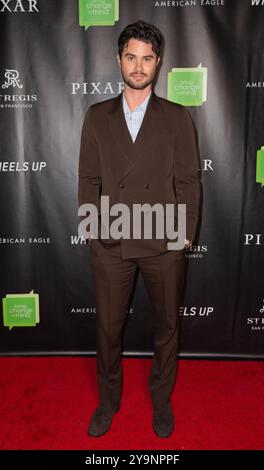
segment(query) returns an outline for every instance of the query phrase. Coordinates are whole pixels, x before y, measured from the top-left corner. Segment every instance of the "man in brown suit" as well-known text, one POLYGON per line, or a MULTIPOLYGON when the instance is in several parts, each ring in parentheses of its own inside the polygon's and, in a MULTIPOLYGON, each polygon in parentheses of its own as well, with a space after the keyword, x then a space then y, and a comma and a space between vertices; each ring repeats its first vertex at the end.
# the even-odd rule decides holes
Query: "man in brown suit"
MULTIPOLYGON (((96 299, 97 363, 100 402, 91 419, 88 432, 92 436, 100 436, 109 430, 114 414, 120 407, 122 383, 121 350, 122 329, 125 322, 136 269, 140 270, 153 308, 155 332, 154 345, 154 355, 149 384, 153 410, 153 429, 159 437, 168 437, 174 429, 174 419, 170 398, 175 379, 177 360, 179 323, 178 316, 185 271, 185 249, 189 247, 194 239, 198 217, 200 189, 199 174, 199 155, 195 128, 189 113, 184 107, 159 97, 154 93, 152 85, 160 60, 162 35, 156 27, 143 21, 139 21, 126 27, 119 36, 117 56, 124 82, 124 90, 118 97, 90 106, 86 114, 82 131, 79 168, 79 204, 93 204, 99 211, 99 227, 105 230, 97 236, 90 224, 88 236, 95 283, 96 299), (110 208, 117 203, 125 204, 130 210, 134 204, 146 204, 148 208, 156 204, 173 204, 177 210, 178 204, 186 204, 186 240, 181 249, 168 249, 169 235, 135 238, 129 228, 129 235, 123 236, 118 240, 105 231, 106 210, 101 208, 102 196, 108 196, 110 208)), ((169 225, 177 226, 177 214, 169 221, 169 225)), ((166 215, 156 215, 165 219, 170 218, 166 215)), ((110 222, 116 218, 110 213, 110 222)), ((152 219, 155 214, 149 209, 152 219)), ((84 211, 78 214, 84 216, 84 211)))

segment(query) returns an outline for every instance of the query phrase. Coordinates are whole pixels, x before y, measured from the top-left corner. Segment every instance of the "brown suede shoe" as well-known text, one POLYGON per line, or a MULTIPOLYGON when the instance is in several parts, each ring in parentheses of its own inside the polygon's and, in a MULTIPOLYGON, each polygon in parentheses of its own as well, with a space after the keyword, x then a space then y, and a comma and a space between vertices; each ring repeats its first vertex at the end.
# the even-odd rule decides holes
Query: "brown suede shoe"
POLYGON ((113 417, 115 413, 119 410, 120 406, 120 405, 114 410, 110 411, 105 409, 103 406, 99 405, 96 409, 91 418, 88 430, 89 435, 94 437, 98 437, 104 434, 110 429, 112 422, 113 417))
POLYGON ((153 420, 152 424, 154 432, 160 437, 169 437, 173 431, 174 429, 174 418, 172 408, 170 403, 169 402, 166 406, 158 409, 154 409, 153 420))

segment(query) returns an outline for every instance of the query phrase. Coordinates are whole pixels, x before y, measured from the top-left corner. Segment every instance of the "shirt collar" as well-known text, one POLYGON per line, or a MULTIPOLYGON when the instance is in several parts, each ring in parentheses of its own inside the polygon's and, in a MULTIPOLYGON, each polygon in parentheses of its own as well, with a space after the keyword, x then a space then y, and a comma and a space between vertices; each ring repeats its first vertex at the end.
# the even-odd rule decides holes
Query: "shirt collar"
MULTIPOLYGON (((141 111, 145 112, 147 107, 148 102, 150 98, 152 92, 150 92, 150 93, 140 105, 133 110, 133 112, 137 111, 141 111)), ((131 111, 128 105, 124 95, 124 92, 122 92, 122 98, 124 113, 126 114, 131 113, 131 111)))

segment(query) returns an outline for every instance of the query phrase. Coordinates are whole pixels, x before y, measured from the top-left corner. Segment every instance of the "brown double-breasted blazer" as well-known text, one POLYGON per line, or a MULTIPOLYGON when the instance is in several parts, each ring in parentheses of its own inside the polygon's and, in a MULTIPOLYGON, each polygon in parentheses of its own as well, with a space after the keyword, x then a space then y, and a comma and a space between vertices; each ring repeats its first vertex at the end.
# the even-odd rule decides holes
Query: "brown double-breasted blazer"
MULTIPOLYGON (((122 105, 122 93, 116 97, 90 106, 85 117, 82 130, 79 165, 79 205, 86 203, 92 203, 97 207, 100 215, 100 196, 109 196, 110 207, 116 203, 125 203, 131 210, 134 203, 142 204, 148 203, 152 206, 157 203, 165 204, 169 203, 175 205, 175 229, 177 229, 177 203, 186 204, 187 218, 186 239, 194 240, 198 218, 200 194, 200 169, 199 152, 196 131, 191 116, 185 107, 171 102, 158 96, 152 91, 142 123, 135 142, 131 138, 126 122, 122 105)), ((132 231, 130 239, 121 238, 122 257, 127 258, 156 255, 166 251, 168 239, 165 234, 163 239, 154 238, 148 239, 132 239, 132 231)), ((106 245, 117 242, 111 238, 99 240, 106 245)), ((116 217, 110 216, 110 224, 116 217)))

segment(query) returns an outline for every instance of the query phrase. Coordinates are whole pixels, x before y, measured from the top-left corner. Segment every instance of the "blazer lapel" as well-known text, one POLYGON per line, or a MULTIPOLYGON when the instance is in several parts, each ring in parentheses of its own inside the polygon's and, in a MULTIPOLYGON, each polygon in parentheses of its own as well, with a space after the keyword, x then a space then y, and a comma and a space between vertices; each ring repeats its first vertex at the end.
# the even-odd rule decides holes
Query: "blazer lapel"
POLYGON ((112 109, 108 116, 109 120, 110 129, 124 159, 122 170, 121 179, 125 177, 135 166, 142 157, 147 149, 147 145, 153 137, 153 133, 159 131, 162 121, 161 105, 153 91, 152 91, 145 113, 144 117, 135 142, 132 139, 126 123, 122 103, 122 93, 114 100, 112 109))

